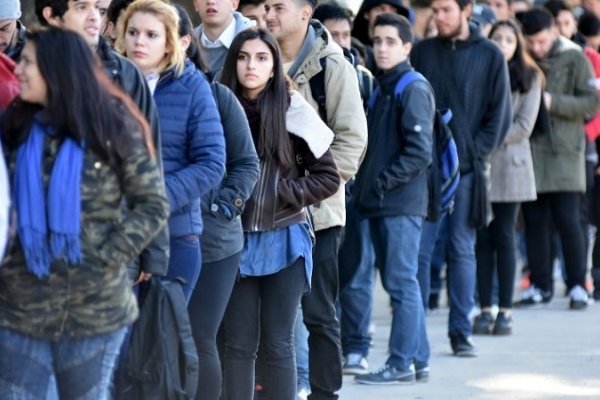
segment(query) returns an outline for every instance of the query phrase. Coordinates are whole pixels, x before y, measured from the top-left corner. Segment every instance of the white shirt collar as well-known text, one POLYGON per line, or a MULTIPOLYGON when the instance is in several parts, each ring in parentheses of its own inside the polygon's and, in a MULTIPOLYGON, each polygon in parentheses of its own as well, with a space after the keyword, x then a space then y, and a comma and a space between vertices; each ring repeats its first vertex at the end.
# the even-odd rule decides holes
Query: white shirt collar
POLYGON ((235 36, 236 17, 233 17, 230 23, 223 33, 214 41, 209 40, 202 30, 200 37, 201 43, 203 47, 208 48, 215 48, 222 47, 229 48, 235 36))

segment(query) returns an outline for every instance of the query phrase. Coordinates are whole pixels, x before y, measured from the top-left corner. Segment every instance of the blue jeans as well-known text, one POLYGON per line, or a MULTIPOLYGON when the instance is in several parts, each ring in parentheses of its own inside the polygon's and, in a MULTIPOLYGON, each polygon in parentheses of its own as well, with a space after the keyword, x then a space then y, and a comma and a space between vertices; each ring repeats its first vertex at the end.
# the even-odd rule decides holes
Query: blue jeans
POLYGON ((380 271, 383 287, 391 297, 393 309, 393 317, 389 342, 390 354, 386 364, 405 371, 414 363, 417 368, 427 366, 429 358, 429 348, 426 331, 424 310, 417 278, 418 262, 418 253, 414 250, 418 249, 421 233, 423 218, 419 216, 395 216, 369 219, 370 227, 376 258, 376 264, 380 271))
POLYGON ((428 259, 425 255, 432 250, 436 240, 438 230, 446 228, 448 233, 447 254, 447 274, 450 303, 449 324, 448 331, 450 336, 461 334, 466 337, 471 336, 472 328, 468 315, 474 306, 474 299, 476 266, 475 253, 476 231, 470 223, 471 201, 474 179, 474 174, 470 172, 462 175, 458 188, 456 192, 454 209, 452 213, 445 216, 436 224, 426 223, 422 234, 419 262, 423 263, 419 268, 429 268, 429 264, 425 265, 428 259))
POLYGON ((186 302, 189 302, 200 273, 201 267, 201 252, 199 236, 195 235, 180 237, 170 237, 170 257, 168 271, 165 279, 172 280, 180 279, 182 284, 182 288, 186 302))
POLYGON ((125 327, 113 333, 78 339, 70 339, 63 336, 58 342, 28 336, 7 328, 0 328, 0 398, 4 400, 28 400, 61 399, 95 400, 108 398, 110 384, 115 364, 125 332, 125 327))
MULTIPOLYGON (((368 332, 373 306, 373 289, 375 278, 375 258, 369 226, 369 221, 365 219, 361 221, 357 228, 360 232, 357 236, 360 241, 353 246, 348 246, 346 251, 352 251, 353 247, 358 266, 352 279, 340 292, 342 349, 345 356, 351 353, 361 354, 363 357, 367 357, 370 344, 370 338, 368 332)), ((347 253, 346 258, 350 258, 347 253)))
POLYGON ((303 316, 301 307, 297 311, 294 333, 295 348, 296 354, 297 378, 297 385, 298 391, 303 388, 310 389, 309 377, 308 340, 309 333, 303 321, 303 316))

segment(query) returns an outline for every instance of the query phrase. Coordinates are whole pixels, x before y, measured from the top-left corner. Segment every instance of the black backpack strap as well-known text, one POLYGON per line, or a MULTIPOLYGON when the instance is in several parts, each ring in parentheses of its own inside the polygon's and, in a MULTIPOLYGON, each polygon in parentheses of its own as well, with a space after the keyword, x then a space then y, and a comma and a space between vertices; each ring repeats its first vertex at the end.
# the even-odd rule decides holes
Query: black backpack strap
POLYGON ((321 66, 321 70, 309 80, 309 84, 311 89, 311 93, 313 98, 318 104, 318 110, 320 118, 327 124, 326 100, 325 87, 326 59, 325 57, 319 59, 321 66))

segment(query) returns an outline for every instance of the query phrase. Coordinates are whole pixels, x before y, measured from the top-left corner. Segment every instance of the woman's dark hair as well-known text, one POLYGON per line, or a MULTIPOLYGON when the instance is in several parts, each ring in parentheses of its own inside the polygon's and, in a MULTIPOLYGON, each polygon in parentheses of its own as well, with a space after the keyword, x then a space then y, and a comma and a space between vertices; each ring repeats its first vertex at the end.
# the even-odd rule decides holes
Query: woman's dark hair
POLYGON ((83 143, 107 162, 112 163, 116 159, 122 159, 129 153, 133 130, 141 130, 150 153, 154 154, 147 123, 130 98, 114 85, 105 74, 90 48, 77 33, 51 27, 46 29, 37 30, 27 33, 27 41, 35 46, 37 66, 47 86, 47 103, 45 107, 16 98, 6 110, 2 123, 3 140, 9 148, 16 148, 27 139, 34 116, 41 111, 40 117, 43 122, 51 125, 59 138, 70 137, 79 143, 83 143))
POLYGON ((228 52, 222 71, 221 82, 228 87, 239 97, 243 97, 242 89, 237 76, 237 63, 239 54, 244 43, 250 40, 261 40, 269 49, 273 59, 273 76, 259 95, 257 99, 257 107, 260 112, 260 130, 256 147, 260 157, 272 157, 276 159, 285 167, 293 166, 295 160, 292 153, 291 140, 286 128, 286 112, 289 105, 290 87, 283 69, 278 44, 270 32, 261 28, 250 28, 239 33, 233 41, 228 52))
POLYGON ((511 29, 515 35, 516 39, 516 48, 513 56, 508 62, 508 66, 511 84, 511 90, 523 93, 528 92, 533 85, 538 74, 543 77, 542 72, 525 49, 524 38, 518 23, 513 20, 503 20, 495 23, 492 27, 489 35, 490 39, 499 27, 507 27, 511 29))
POLYGON ((172 5, 178 14, 180 19, 179 29, 178 33, 180 38, 189 34, 190 40, 190 44, 186 51, 187 58, 201 71, 207 73, 208 69, 206 61, 201 49, 198 39, 194 33, 193 26, 189 15, 182 5, 173 3, 172 5))

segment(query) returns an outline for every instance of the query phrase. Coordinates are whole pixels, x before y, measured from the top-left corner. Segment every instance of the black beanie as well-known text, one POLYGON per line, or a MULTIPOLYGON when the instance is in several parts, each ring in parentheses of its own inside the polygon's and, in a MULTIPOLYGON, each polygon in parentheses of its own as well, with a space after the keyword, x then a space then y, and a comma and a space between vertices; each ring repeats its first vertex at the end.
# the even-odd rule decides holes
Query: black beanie
POLYGON ((585 11, 579 18, 578 26, 578 30, 583 36, 590 37, 600 34, 600 21, 594 13, 589 11, 585 11))

